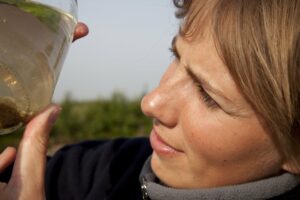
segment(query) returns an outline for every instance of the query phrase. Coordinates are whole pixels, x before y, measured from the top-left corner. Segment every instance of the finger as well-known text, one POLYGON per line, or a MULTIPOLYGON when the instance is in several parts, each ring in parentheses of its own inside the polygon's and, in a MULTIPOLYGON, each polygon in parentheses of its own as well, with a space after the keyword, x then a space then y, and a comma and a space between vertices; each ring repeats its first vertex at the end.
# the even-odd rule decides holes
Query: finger
POLYGON ((14 162, 16 155, 16 149, 12 147, 8 147, 1 153, 0 158, 0 173, 1 173, 9 166, 14 162))
MULTIPOLYGON (((32 119, 26 127, 24 134, 19 146, 17 155, 14 167, 12 176, 10 180, 9 184, 16 185, 17 187, 21 187, 23 191, 27 191, 28 193, 32 193, 32 189, 36 190, 35 192, 44 192, 44 176, 45 170, 46 156, 49 134, 50 130, 56 119, 60 111, 60 107, 52 105, 32 119)), ((39 193, 36 194, 39 195, 39 193)))
POLYGON ((89 30, 86 24, 79 22, 76 26, 73 39, 73 43, 76 40, 85 36, 89 33, 89 30))

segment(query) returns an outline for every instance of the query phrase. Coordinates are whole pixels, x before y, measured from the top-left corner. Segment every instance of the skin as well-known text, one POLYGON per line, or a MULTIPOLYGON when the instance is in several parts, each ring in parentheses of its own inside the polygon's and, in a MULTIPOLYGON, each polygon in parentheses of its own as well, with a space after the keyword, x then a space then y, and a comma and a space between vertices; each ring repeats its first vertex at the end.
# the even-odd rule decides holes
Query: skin
POLYGON ((243 183, 264 178, 280 173, 285 163, 272 142, 268 131, 264 129, 259 116, 254 111, 242 95, 225 66, 217 54, 212 38, 208 35, 206 37, 191 43, 178 36, 173 49, 177 57, 170 65, 160 81, 159 86, 143 98, 141 105, 144 114, 154 119, 153 129, 150 135, 150 140, 153 151, 151 162, 152 169, 164 184, 177 188, 205 188, 243 183), (207 83, 197 79, 205 79, 207 83))
MULTIPOLYGON (((44 184, 44 178, 48 140, 50 131, 61 110, 59 106, 55 105, 51 105, 31 120, 27 125, 21 141, 18 148, 18 152, 14 147, 7 147, 0 155, 0 173, 4 171, 8 166, 15 162, 13 170, 12 176, 8 183, 0 183, 0 199, 11 200, 30 199, 37 200, 45 199, 44 184), (25 180, 31 180, 29 181, 24 181, 25 180)), ((74 33, 74 41, 87 35, 88 33, 88 27, 82 23, 79 22, 74 33)))

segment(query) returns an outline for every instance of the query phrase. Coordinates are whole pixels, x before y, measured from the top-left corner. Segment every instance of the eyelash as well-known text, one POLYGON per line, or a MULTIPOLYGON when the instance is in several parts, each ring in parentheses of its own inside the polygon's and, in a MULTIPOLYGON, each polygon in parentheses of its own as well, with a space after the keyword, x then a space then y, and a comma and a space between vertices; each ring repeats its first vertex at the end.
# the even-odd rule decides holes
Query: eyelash
POLYGON ((172 56, 176 58, 178 61, 180 58, 180 57, 177 51, 176 52, 176 48, 175 50, 172 46, 169 48, 170 53, 171 51, 172 56))
MULTIPOLYGON (((204 103, 205 103, 207 107, 211 109, 215 109, 219 107, 219 106, 210 96, 203 88, 200 83, 199 83, 189 74, 197 88, 199 92, 204 103)), ((180 60, 180 57, 177 51, 171 46, 169 49, 172 55, 173 56, 178 60, 180 60)))
POLYGON ((195 82, 196 86, 199 91, 201 95, 201 97, 203 101, 206 105, 207 107, 211 109, 215 109, 219 107, 219 106, 215 101, 215 100, 210 97, 210 96, 203 88, 200 84, 195 82))

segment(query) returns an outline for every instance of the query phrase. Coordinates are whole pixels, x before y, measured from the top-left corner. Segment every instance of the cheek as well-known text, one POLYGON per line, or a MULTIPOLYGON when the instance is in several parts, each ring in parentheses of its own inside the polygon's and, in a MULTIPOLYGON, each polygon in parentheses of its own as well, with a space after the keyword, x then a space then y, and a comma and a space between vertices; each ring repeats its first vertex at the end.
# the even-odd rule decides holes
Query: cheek
POLYGON ((265 155, 274 150, 275 148, 265 132, 256 120, 248 120, 242 119, 240 120, 227 117, 223 114, 219 113, 212 113, 215 111, 205 111, 203 108, 200 115, 194 116, 198 113, 194 112, 193 117, 186 117, 182 122, 183 135, 188 159, 193 162, 197 160, 198 164, 215 165, 225 164, 224 162, 232 163, 251 162, 256 160, 258 156, 265 155))

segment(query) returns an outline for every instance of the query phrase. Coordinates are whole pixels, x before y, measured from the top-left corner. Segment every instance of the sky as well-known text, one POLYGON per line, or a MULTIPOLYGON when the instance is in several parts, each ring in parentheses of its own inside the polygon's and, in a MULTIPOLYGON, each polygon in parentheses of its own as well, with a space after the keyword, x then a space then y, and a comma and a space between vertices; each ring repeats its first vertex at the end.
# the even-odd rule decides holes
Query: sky
POLYGON ((175 9, 171 0, 78 0, 78 19, 89 26, 90 32, 88 36, 75 42, 71 46, 63 67, 57 84, 53 99, 58 102, 64 99, 68 92, 74 100, 91 100, 99 98, 109 98, 114 91, 121 91, 130 98, 139 97, 144 91, 149 91, 157 86, 162 75, 171 61, 172 57, 169 48, 173 37, 176 33, 178 29, 178 21, 174 15, 175 9))

